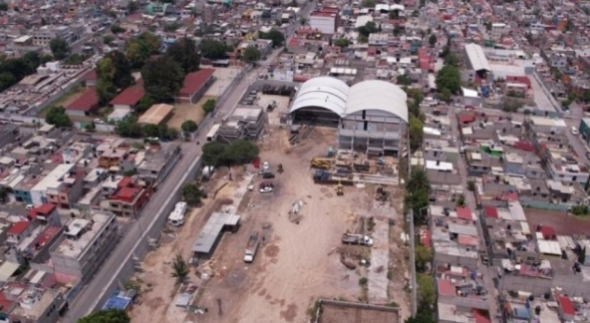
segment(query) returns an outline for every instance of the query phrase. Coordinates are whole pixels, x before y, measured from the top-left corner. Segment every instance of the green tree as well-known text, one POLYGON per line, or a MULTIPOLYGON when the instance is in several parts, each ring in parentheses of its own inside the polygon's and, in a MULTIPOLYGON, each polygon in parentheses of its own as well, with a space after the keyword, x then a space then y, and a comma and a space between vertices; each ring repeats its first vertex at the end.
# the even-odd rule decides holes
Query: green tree
POLYGON ((435 81, 438 91, 441 92, 445 89, 448 89, 451 93, 455 94, 460 92, 461 86, 461 81, 460 72, 455 66, 449 65, 445 65, 438 73, 435 81))
POLYGON ((421 245, 416 245, 415 248, 415 256, 416 270, 420 272, 424 272, 427 268, 427 264, 431 262, 433 257, 431 249, 421 245))
POLYGON ((454 54, 455 53, 450 52, 448 54, 444 56, 444 64, 453 66, 458 67, 461 65, 459 58, 454 54))
POLYGON ((457 199, 456 204, 457 207, 465 207, 466 205, 465 196, 462 194, 460 194, 457 199))
POLYGON ((417 225, 422 225, 426 223, 427 212, 424 212, 429 205, 429 193, 423 189, 418 191, 414 191, 407 195, 405 200, 406 208, 413 210, 413 222, 417 225))
POLYGON ((147 62, 141 70, 141 74, 144 82, 144 89, 156 102, 170 102, 173 98, 182 87, 184 80, 184 74, 180 65, 168 57, 162 56, 155 60, 147 62))
POLYGON ((184 201, 189 205, 194 206, 198 206, 201 204, 201 200, 203 196, 203 192, 202 191, 197 185, 193 184, 188 184, 183 187, 182 192, 182 196, 184 201))
POLYGON ((259 147, 255 144, 249 141, 243 139, 239 139, 228 146, 223 156, 225 162, 229 164, 245 164, 250 162, 257 158, 259 154, 259 147))
POLYGON ((357 31, 361 37, 362 36, 368 38, 369 35, 378 31, 377 25, 372 21, 370 21, 365 24, 365 25, 358 28, 357 27, 357 31))
POLYGON ((112 26, 111 24, 110 30, 113 34, 117 34, 126 32, 126 29, 117 24, 113 24, 112 26))
POLYGON ((128 14, 132 14, 139 10, 139 5, 136 1, 132 0, 133 1, 129 1, 127 5, 127 12, 128 14))
POLYGON ((410 148, 412 152, 416 151, 421 149, 423 140, 424 134, 423 130, 424 126, 421 120, 414 116, 410 116, 409 122, 410 148))
POLYGON ((96 70, 97 76, 97 83, 96 88, 99 99, 104 105, 117 94, 117 92, 128 87, 133 84, 134 80, 131 74, 131 67, 125 55, 118 51, 111 51, 105 55, 102 59, 97 62, 96 70))
POLYGON ((32 51, 33 52, 27 52, 22 58, 23 62, 27 65, 27 71, 33 73, 39 67, 41 63, 41 59, 40 55, 36 52, 32 51))
POLYGON ((244 51, 242 55, 242 59, 246 62, 248 63, 252 63, 257 61, 261 58, 261 54, 259 50, 256 47, 252 46, 248 46, 244 51))
POLYGON ((428 41, 430 46, 433 47, 434 47, 437 42, 437 36, 435 34, 431 34, 428 41))
POLYGON ((148 110, 150 107, 157 103, 151 96, 147 95, 145 95, 139 102, 136 108, 136 112, 139 114, 141 114, 148 110))
POLYGON ((451 103, 453 100, 453 93, 447 88, 443 88, 437 95, 437 97, 438 99, 447 103, 451 103))
POLYGON ((303 26, 304 24, 305 26, 307 22, 307 18, 303 17, 300 17, 299 20, 299 24, 303 26))
POLYGON ((475 192, 476 188, 476 185, 474 181, 473 180, 469 180, 467 183, 467 187, 469 191, 474 192, 475 192))
POLYGON ((374 8, 376 5, 376 1, 374 0, 363 0, 361 4, 362 7, 365 8, 374 8))
POLYGON ((405 74, 401 74, 397 76, 396 80, 398 85, 405 86, 403 85, 407 86, 412 84, 412 80, 405 74))
POLYGON ((119 310, 111 309, 109 310, 102 310, 91 314, 78 320, 78 323, 130 323, 130 318, 125 311, 119 310))
POLYGON ((103 38, 103 44, 110 46, 114 40, 116 38, 112 35, 105 35, 103 38))
POLYGON ((343 48, 348 47, 350 44, 349 40, 344 38, 339 38, 341 39, 336 39, 334 42, 334 46, 337 46, 343 48))
POLYGON ((221 163, 221 159, 225 152, 227 145, 219 142, 209 142, 202 146, 202 156, 204 165, 209 166, 216 166, 221 163))
POLYGON ((177 254, 173 262, 172 263, 172 267, 173 271, 171 275, 174 278, 176 278, 178 284, 180 284, 184 282, 189 273, 189 268, 186 262, 182 256, 181 254, 177 254))
POLYGON ((141 125, 137 123, 137 119, 135 117, 131 117, 117 123, 116 128, 115 126, 115 131, 118 135, 122 137, 133 138, 141 138, 144 134, 144 130, 141 125))
POLYGON ((72 122, 69 117, 66 113, 64 107, 51 107, 48 111, 45 118, 46 123, 62 128, 68 128, 72 127, 72 122))
POLYGON ((264 39, 271 40, 272 42, 273 47, 277 48, 283 45, 285 41, 285 35, 280 31, 276 29, 272 29, 268 32, 259 32, 259 38, 264 39))
POLYGON ((198 126, 196 122, 192 120, 187 120, 183 122, 181 126, 182 131, 186 133, 191 133, 195 132, 198 128, 198 126))
POLYGON ((69 56, 71 49, 68 43, 62 38, 54 38, 49 42, 49 46, 53 55, 53 57, 57 60, 62 60, 69 56))
POLYGON ((406 185, 406 189, 408 192, 423 191, 429 192, 431 188, 430 183, 428 177, 426 173, 422 168, 416 168, 412 170, 411 176, 406 185))
POLYGON ((417 278, 418 292, 417 290, 418 298, 419 302, 423 302, 432 306, 434 305, 436 301, 435 282, 433 277, 429 275, 425 274, 418 274, 416 278, 417 278))
POLYGON ((214 111, 216 106, 216 100, 213 99, 209 99, 203 104, 202 109, 204 110, 205 114, 208 114, 214 111))
POLYGON ((201 41, 199 46, 202 56, 206 58, 215 60, 216 59, 223 59, 227 58, 227 54, 228 48, 226 44, 220 41, 207 39, 201 41))
POLYGON ((137 37, 132 39, 126 44, 125 53, 131 64, 133 68, 141 68, 149 58, 153 55, 158 54, 161 46, 161 42, 159 38, 155 35, 149 32, 145 32, 137 37))
POLYGON ((170 57, 171 59, 179 64, 183 70, 185 74, 194 72, 199 69, 200 61, 200 55, 198 54, 196 45, 194 41, 190 38, 185 37, 175 41, 172 45, 169 46, 166 52, 166 56, 170 57))

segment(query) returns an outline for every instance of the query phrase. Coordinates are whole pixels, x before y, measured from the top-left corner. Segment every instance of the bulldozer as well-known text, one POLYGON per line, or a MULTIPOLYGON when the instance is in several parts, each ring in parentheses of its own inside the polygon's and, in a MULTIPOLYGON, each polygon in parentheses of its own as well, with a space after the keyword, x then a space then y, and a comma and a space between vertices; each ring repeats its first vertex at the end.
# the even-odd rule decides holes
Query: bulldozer
POLYGON ((333 161, 332 159, 326 158, 312 158, 311 161, 311 166, 312 168, 328 170, 332 167, 333 161))
POLYGON ((337 196, 341 196, 344 195, 343 186, 341 182, 339 182, 336 187, 336 194, 337 196))

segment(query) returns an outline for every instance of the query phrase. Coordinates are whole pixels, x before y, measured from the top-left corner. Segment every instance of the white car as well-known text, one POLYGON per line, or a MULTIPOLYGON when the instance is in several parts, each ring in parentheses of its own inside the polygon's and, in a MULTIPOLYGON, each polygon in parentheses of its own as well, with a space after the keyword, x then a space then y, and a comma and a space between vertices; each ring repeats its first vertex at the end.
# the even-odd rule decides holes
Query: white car
POLYGON ((574 135, 578 135, 579 133, 579 132, 575 126, 574 125, 571 129, 571 133, 574 135))
POLYGON ((262 170, 263 168, 263 172, 267 172, 270 171, 270 167, 268 162, 264 162, 263 165, 262 170))

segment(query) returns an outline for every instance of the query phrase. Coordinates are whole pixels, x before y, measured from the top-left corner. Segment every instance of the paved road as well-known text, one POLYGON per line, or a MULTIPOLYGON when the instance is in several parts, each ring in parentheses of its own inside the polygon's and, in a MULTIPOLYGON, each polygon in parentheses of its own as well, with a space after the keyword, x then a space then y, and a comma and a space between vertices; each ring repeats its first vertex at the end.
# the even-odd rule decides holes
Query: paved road
MULTIPOLYGON (((498 294, 492 279, 495 277, 492 268, 485 265, 478 258, 478 271, 483 274, 483 278, 484 288, 490 293, 487 299, 489 306, 489 312, 492 313, 491 318, 493 323, 497 323, 498 319, 494 316, 498 311, 497 298, 498 294)), ((473 211, 477 211, 477 205, 475 197, 472 193, 467 190, 469 178, 467 172, 467 166, 464 158, 458 158, 457 166, 462 182, 462 186, 465 190, 465 201, 468 207, 473 211)), ((458 123, 456 118, 451 117, 451 126, 455 138, 460 138, 458 123)), ((476 225, 479 237, 483 237, 483 230, 481 221, 478 220, 476 225)), ((457 108, 451 107, 449 115, 453 116, 459 112, 457 108)), ((485 248, 485 242, 482 238, 480 248, 485 248)))
MULTIPOLYGON (((157 192, 149 202, 141 216, 135 223, 128 228, 126 234, 99 271, 92 280, 79 295, 71 306, 69 312, 62 321, 66 323, 74 323, 80 318, 88 314, 99 305, 99 301, 113 282, 123 268, 123 264, 127 263, 132 256, 133 252, 143 239, 148 228, 159 218, 167 216, 164 212, 165 206, 172 202, 170 192, 178 191, 190 170, 196 166, 196 162, 201 153, 201 146, 194 142, 182 143, 182 152, 183 156, 160 187, 157 192)), ((222 116, 230 114, 250 85, 257 78, 257 70, 251 70, 234 88, 233 93, 216 112, 216 122, 220 121, 222 116)), ((197 137, 194 141, 205 142, 207 133, 211 125, 211 121, 202 124, 197 137)), ((278 55, 278 51, 270 55, 267 61, 268 63, 278 55)))

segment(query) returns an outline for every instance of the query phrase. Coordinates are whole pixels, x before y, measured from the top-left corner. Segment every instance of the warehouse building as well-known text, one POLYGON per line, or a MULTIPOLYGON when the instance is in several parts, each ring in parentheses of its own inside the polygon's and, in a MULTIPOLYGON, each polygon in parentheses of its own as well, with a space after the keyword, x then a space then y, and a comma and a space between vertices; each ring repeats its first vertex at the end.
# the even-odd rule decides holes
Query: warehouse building
POLYGON ((342 81, 336 78, 322 76, 307 81, 300 87, 290 109, 290 118, 293 123, 305 123, 338 126, 338 149, 350 149, 376 155, 397 155, 400 149, 402 138, 405 137, 408 120, 407 96, 405 92, 396 85, 384 81, 376 80, 363 81, 350 87, 342 81))

